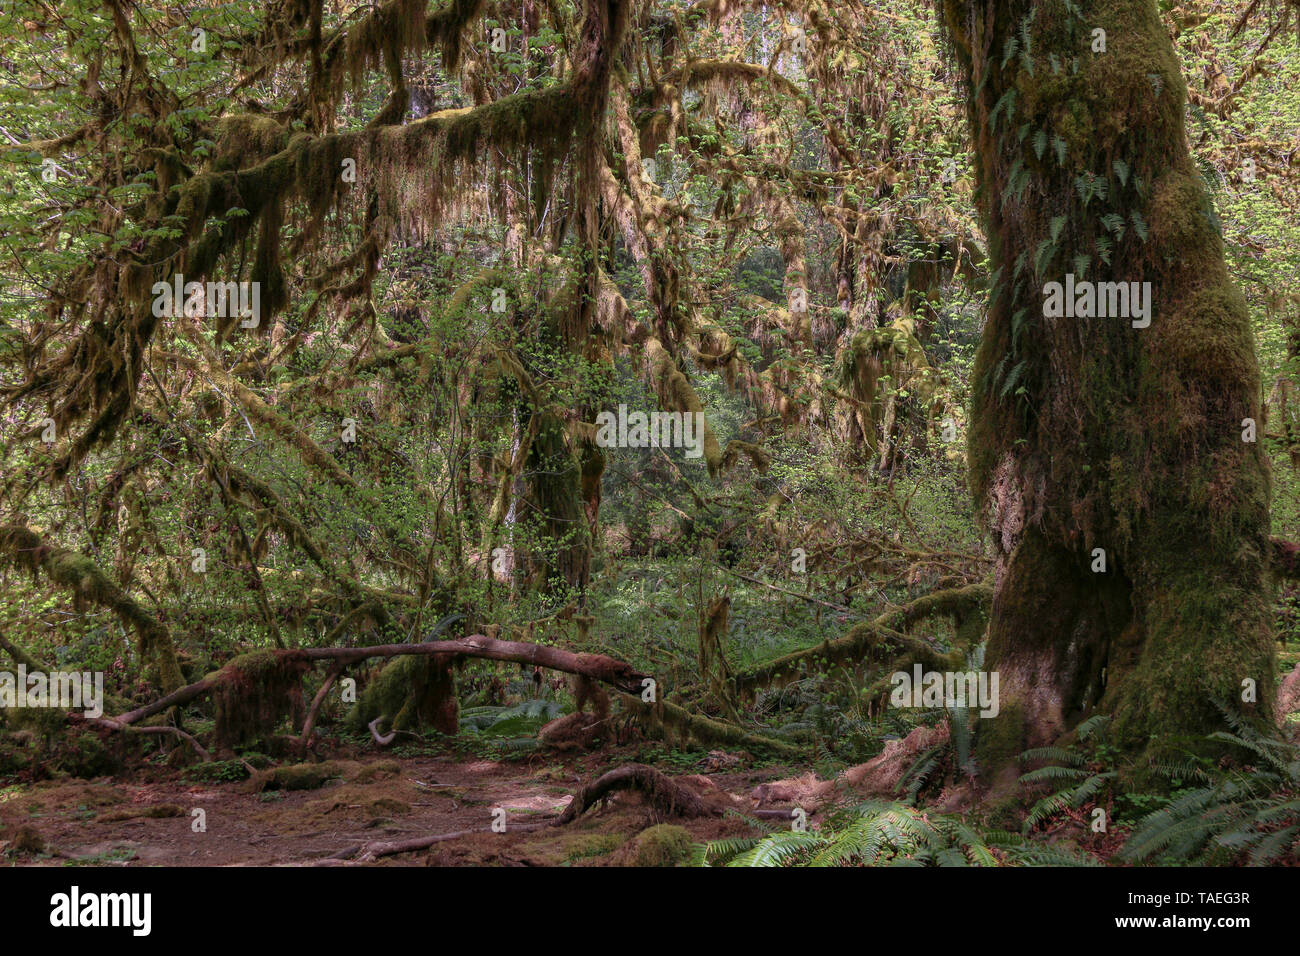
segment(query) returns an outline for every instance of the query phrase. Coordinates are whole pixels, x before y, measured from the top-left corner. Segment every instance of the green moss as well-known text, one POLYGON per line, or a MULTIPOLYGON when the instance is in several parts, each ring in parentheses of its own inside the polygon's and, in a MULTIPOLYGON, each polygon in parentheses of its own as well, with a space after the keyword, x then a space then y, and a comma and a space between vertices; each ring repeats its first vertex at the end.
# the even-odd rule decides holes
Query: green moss
MULTIPOLYGON (((1207 200, 1201 182, 1189 168, 1169 170, 1159 177, 1153 186, 1147 217, 1152 233, 1171 254, 1185 255, 1190 251, 1203 249, 1209 240, 1216 237, 1205 214, 1207 200)), ((1211 265, 1217 273, 1222 273, 1221 257, 1214 256, 1212 262, 1198 262, 1197 265, 1211 265)))
POLYGON ((368 724, 378 717, 386 718, 385 724, 379 728, 382 733, 390 730, 411 731, 431 726, 454 734, 456 727, 439 726, 442 719, 441 709, 446 706, 444 689, 448 679, 446 663, 428 656, 404 656, 396 658, 385 664, 377 676, 368 683, 355 706, 350 710, 345 720, 345 726, 352 733, 366 733, 368 724))
POLYGON ((980 718, 977 729, 976 756, 980 766, 990 771, 1015 766, 1019 755, 1026 749, 1027 741, 1024 707, 1017 702, 1003 700, 997 717, 980 718))
POLYGON ((119 762, 110 752, 98 735, 91 731, 73 731, 67 736, 56 749, 52 764, 55 768, 72 776, 84 779, 92 779, 112 773, 118 768, 119 762))
POLYGON ((344 768, 333 760, 320 763, 311 763, 281 766, 268 770, 258 772, 251 777, 248 784, 249 792, 260 793, 267 790, 297 791, 319 789, 332 779, 341 778, 344 774, 344 768))
POLYGON ((677 825, 661 824, 642 831, 625 847, 626 855, 621 855, 625 865, 639 867, 674 867, 688 860, 695 840, 689 831, 677 825))
POLYGON ((401 764, 394 760, 383 760, 368 764, 349 777, 350 782, 359 783, 368 783, 394 776, 401 773, 401 764))
POLYGON ((619 834, 607 833, 592 833, 572 842, 565 853, 565 861, 568 862, 610 855, 625 843, 625 838, 619 834))
POLYGON ((208 762, 187 767, 183 772, 183 779, 191 782, 210 783, 235 782, 244 780, 249 778, 251 772, 243 760, 233 759, 234 760, 208 762))

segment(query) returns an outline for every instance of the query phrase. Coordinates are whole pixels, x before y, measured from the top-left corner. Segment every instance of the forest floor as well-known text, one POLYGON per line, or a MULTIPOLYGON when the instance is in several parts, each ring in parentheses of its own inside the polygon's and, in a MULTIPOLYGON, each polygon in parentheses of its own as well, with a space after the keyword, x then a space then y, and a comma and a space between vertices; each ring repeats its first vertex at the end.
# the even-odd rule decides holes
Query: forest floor
MULTIPOLYGON (((646 865, 657 851, 633 837, 662 822, 685 828, 695 842, 755 833, 749 824, 735 817, 666 818, 634 792, 619 792, 565 826, 540 826, 562 811, 582 784, 630 759, 614 750, 573 758, 537 755, 529 760, 505 762, 447 757, 396 758, 378 752, 316 765, 340 774, 311 789, 256 789, 258 780, 194 784, 179 777, 140 783, 140 773, 89 780, 68 779, 0 788, 0 841, 11 842, 22 832, 38 834, 41 848, 25 854, 24 863, 41 865, 231 866, 250 865, 357 865, 363 854, 341 861, 326 858, 363 844, 473 831, 417 851, 385 856, 368 861, 378 865, 646 865), (504 833, 492 832, 494 808, 506 810, 504 833), (196 833, 200 818, 206 829, 196 833)), ((708 774, 708 782, 724 792, 744 797, 757 784, 783 776, 780 767, 749 772, 708 774)))

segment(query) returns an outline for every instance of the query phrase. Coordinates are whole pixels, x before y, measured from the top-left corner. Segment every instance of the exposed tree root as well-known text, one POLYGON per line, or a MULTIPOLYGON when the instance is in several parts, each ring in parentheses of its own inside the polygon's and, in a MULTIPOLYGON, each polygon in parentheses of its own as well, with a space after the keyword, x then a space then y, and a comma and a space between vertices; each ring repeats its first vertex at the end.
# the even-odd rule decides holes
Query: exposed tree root
POLYGON ((696 794, 653 768, 642 764, 627 764, 606 773, 580 789, 563 812, 551 825, 558 826, 570 823, 599 801, 618 790, 636 790, 644 794, 658 810, 668 815, 695 817, 707 815, 712 812, 696 794))
POLYGON ((905 739, 888 741, 882 753, 868 762, 846 769, 833 780, 818 780, 812 772, 800 777, 760 784, 751 794, 760 806, 770 803, 786 803, 812 813, 829 803, 838 790, 851 790, 860 795, 875 796, 893 795, 903 776, 922 752, 945 741, 949 733, 946 723, 935 727, 916 727, 905 739))

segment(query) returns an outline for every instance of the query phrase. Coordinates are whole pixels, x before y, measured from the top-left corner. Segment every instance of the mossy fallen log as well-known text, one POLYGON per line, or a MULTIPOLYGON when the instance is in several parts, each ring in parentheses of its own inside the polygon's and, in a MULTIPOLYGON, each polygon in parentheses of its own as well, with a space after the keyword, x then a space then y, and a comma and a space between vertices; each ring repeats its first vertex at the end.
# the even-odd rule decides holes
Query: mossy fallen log
POLYGON ((106 719, 105 725, 118 730, 168 709, 211 694, 217 703, 217 739, 226 743, 247 738, 249 733, 264 732, 287 713, 297 719, 297 709, 301 709, 301 675, 316 661, 333 661, 340 667, 377 657, 423 656, 449 659, 463 656, 522 663, 584 676, 639 695, 646 677, 629 664, 601 654, 577 653, 549 646, 499 640, 482 635, 472 635, 464 638, 421 644, 395 644, 350 648, 315 648, 261 651, 239 656, 219 670, 160 699, 116 717, 106 719))

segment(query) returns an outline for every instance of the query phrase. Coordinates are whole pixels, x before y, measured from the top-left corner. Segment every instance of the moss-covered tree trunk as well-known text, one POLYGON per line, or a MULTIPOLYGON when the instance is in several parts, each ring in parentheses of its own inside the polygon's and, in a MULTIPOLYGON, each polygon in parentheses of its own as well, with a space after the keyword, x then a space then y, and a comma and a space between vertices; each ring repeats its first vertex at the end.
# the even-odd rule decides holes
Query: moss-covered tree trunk
POLYGON ((1263 721, 1271 709, 1271 647, 1267 594, 1268 470, 1260 445, 1243 441, 1243 418, 1259 419, 1259 378, 1247 308, 1226 271, 1217 219, 1189 153, 1184 131, 1185 82, 1153 0, 944 0, 945 28, 965 76, 981 209, 996 273, 974 374, 969 455, 973 490, 997 549, 997 572, 985 667, 1000 673, 1001 713, 981 734, 985 770, 997 770, 1022 748, 1054 739, 1091 713, 1111 713, 1115 738, 1135 755, 1156 756, 1202 740, 1223 722, 1214 701, 1263 721), (1084 282, 1150 283, 1149 313, 1142 315, 1141 284, 1126 311, 1117 288, 1087 301, 1084 282), (1242 699, 1247 678, 1257 685, 1255 704, 1242 699), (1072 282, 1076 309, 1062 305, 1072 282))
POLYGON ((543 418, 531 447, 526 470, 529 477, 528 505, 525 523, 529 530, 529 543, 525 551, 532 586, 561 603, 584 596, 590 573, 591 544, 581 491, 581 465, 566 437, 565 423, 552 409, 533 412, 543 418))

